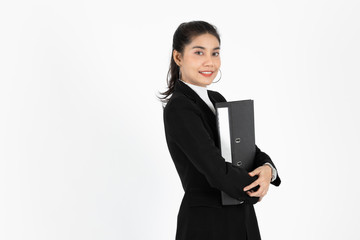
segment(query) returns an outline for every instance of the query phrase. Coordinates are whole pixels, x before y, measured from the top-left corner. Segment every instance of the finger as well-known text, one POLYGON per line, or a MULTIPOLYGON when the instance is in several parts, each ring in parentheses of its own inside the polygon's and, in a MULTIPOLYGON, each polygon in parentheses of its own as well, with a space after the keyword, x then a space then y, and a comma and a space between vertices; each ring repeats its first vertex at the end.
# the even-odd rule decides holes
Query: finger
POLYGON ((249 175, 252 176, 258 175, 260 173, 260 169, 258 168, 254 169, 253 171, 249 172, 249 175))
POLYGON ((261 197, 261 195, 257 192, 250 193, 249 191, 248 195, 251 197, 261 197))
POLYGON ((251 195, 253 197, 264 197, 266 195, 267 191, 267 190, 263 188, 259 188, 256 192, 252 192, 251 195))
POLYGON ((252 192, 248 191, 248 195, 252 197, 260 197, 264 195, 262 193, 264 192, 260 191, 259 192, 260 188, 258 191, 254 192, 255 191, 252 192))
POLYGON ((246 194, 247 192, 248 196, 253 197, 260 197, 256 195, 258 194, 255 192, 247 191, 246 194))
POLYGON ((248 191, 248 195, 254 197, 264 197, 266 194, 268 190, 267 188, 261 185, 260 185, 259 189, 257 191, 253 191, 253 190, 248 191))
POLYGON ((249 185, 244 188, 243 191, 247 191, 257 186, 258 185, 259 185, 258 181, 257 180, 255 181, 249 185))
POLYGON ((260 189, 264 192, 264 196, 266 194, 269 189, 269 184, 262 182, 258 185, 260 185, 259 191, 260 189))

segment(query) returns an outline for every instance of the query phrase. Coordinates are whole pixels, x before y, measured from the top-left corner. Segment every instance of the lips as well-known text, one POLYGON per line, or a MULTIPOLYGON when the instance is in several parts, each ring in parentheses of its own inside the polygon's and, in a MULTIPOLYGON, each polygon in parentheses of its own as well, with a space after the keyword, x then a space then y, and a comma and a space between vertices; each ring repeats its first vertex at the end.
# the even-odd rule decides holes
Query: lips
POLYGON ((200 74, 206 77, 210 77, 213 73, 213 71, 199 71, 200 74))

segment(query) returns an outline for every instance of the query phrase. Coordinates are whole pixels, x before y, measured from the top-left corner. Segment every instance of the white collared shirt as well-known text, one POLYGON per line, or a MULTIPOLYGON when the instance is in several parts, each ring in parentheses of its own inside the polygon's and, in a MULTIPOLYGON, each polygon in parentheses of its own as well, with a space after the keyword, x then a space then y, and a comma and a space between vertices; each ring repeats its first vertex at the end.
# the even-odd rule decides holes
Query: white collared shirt
POLYGON ((207 87, 203 87, 192 84, 185 82, 184 81, 180 79, 180 80, 194 90, 198 95, 209 107, 213 112, 215 115, 216 113, 216 112, 215 108, 213 104, 209 98, 208 94, 207 87))

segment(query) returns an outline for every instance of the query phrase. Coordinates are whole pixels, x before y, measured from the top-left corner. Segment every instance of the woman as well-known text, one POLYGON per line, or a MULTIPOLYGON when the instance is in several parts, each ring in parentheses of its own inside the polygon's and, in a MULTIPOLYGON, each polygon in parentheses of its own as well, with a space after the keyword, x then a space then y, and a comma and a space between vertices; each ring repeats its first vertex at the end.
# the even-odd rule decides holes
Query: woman
POLYGON ((179 211, 177 222, 176 240, 239 240, 243 239, 256 240, 261 239, 256 216, 253 205, 264 197, 268 190, 270 183, 278 187, 281 182, 271 158, 256 146, 255 169, 250 173, 225 161, 220 152, 214 104, 218 102, 226 102, 225 98, 220 93, 206 89, 211 84, 220 70, 220 38, 215 26, 201 20, 181 24, 175 32, 173 38, 173 50, 169 72, 168 90, 162 94, 166 96, 160 98, 167 104, 164 108, 164 124, 167 143, 171 155, 185 191, 179 211), (241 200, 242 204, 234 205, 221 205, 221 190, 232 197, 241 200), (259 185, 257 192, 249 190, 259 185))

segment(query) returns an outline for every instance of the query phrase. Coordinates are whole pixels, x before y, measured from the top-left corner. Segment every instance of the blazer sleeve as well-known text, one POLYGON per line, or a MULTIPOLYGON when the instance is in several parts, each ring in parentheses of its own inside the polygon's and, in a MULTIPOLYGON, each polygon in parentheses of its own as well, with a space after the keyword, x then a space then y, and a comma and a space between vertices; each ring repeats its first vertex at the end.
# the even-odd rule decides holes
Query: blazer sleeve
POLYGON ((200 172, 205 176, 211 186, 220 190, 232 197, 248 203, 254 204, 258 202, 259 197, 250 197, 243 190, 244 187, 250 184, 258 178, 257 176, 251 177, 246 170, 226 162, 221 153, 208 133, 203 123, 200 110, 187 97, 179 96, 168 103, 164 111, 165 131, 184 153, 191 162, 196 168, 200 172))
MULTIPOLYGON (((256 148, 255 159, 254 158, 255 164, 255 168, 256 168, 263 165, 267 162, 269 163, 276 169, 277 173, 277 177, 270 183, 276 186, 279 186, 281 182, 278 171, 275 165, 271 159, 266 153, 261 151, 259 147, 256 145, 255 144, 256 148)), ((214 91, 214 94, 219 101, 223 102, 227 102, 227 100, 218 92, 214 91)))

